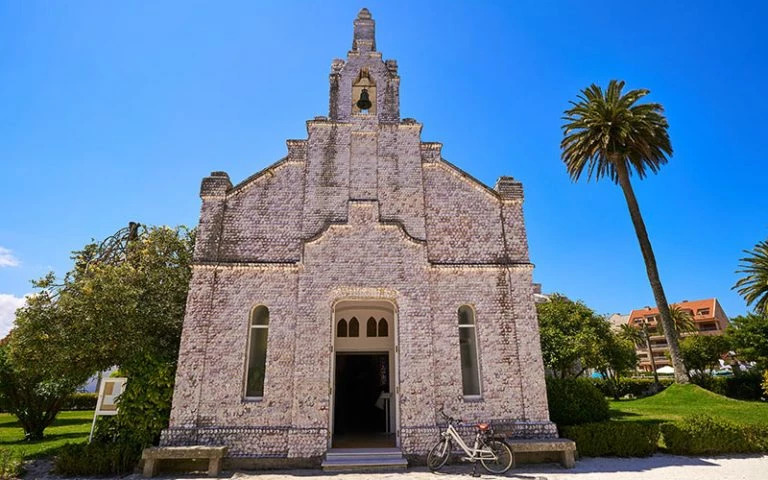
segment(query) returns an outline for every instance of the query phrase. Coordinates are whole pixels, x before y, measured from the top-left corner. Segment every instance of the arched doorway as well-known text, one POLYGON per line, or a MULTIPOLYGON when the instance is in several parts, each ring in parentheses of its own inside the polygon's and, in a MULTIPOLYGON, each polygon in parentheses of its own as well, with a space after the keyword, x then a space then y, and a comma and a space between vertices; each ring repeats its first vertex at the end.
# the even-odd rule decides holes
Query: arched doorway
POLYGON ((393 447, 397 445, 396 364, 395 352, 396 338, 396 315, 393 303, 379 300, 345 300, 335 303, 333 311, 333 358, 331 398, 332 402, 331 422, 332 434, 330 447, 335 448, 376 448, 393 447))

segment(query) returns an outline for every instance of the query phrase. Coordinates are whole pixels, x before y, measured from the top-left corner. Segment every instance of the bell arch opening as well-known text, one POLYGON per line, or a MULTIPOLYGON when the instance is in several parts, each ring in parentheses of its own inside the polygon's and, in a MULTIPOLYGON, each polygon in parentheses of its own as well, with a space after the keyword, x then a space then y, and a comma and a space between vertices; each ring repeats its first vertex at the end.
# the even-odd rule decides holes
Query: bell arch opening
POLYGON ((367 68, 362 68, 352 86, 352 114, 376 114, 377 106, 376 85, 367 68))

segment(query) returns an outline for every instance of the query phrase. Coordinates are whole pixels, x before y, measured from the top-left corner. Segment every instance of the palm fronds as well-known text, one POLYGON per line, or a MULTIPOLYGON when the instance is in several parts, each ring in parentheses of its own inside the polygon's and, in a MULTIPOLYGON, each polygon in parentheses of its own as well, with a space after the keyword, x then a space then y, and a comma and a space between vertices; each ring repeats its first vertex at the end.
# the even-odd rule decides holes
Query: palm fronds
MULTIPOLYGON (((690 310, 682 309, 679 305, 670 306, 670 315, 674 324, 674 326, 678 336, 682 333, 696 332, 695 322, 693 315, 690 310)), ((664 335, 664 327, 663 322, 657 322, 657 328, 660 334, 664 335)))
POLYGON ((739 294, 743 296, 749 306, 755 303, 755 310, 757 313, 768 314, 768 240, 759 242, 752 251, 747 250, 743 251, 749 256, 740 259, 740 269, 736 271, 745 275, 737 281, 733 288, 737 290, 739 294))
POLYGON ((635 171, 640 178, 644 178, 649 171, 656 173, 672 153, 671 143, 667 132, 668 124, 663 112, 663 106, 657 103, 635 104, 650 92, 646 89, 635 89, 622 94, 625 82, 611 79, 606 90, 594 84, 583 90, 577 97, 578 101, 571 101, 571 108, 564 112, 564 137, 561 142, 562 157, 571 178, 576 182, 586 170, 588 179, 606 177, 618 183, 617 165, 623 163, 629 173, 635 171))

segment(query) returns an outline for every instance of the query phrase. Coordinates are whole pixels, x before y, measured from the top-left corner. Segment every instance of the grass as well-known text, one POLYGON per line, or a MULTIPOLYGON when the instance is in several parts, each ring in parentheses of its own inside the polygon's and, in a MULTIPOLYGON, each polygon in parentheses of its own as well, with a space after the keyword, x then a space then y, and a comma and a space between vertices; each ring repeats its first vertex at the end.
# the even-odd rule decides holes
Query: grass
POLYGON ((713 393, 695 385, 683 385, 673 384, 663 391, 655 395, 637 400, 628 400, 610 401, 610 411, 612 418, 624 420, 661 422, 679 420, 687 416, 704 414, 738 423, 747 424, 768 425, 768 403, 744 401, 732 399, 713 393))
POLYGON ((81 443, 87 441, 93 416, 93 411, 65 411, 59 413, 53 424, 45 430, 45 435, 42 441, 30 442, 24 441, 24 432, 13 415, 6 413, 0 413, 0 450, 8 450, 27 459, 48 456, 53 454, 62 446, 67 443, 81 443))

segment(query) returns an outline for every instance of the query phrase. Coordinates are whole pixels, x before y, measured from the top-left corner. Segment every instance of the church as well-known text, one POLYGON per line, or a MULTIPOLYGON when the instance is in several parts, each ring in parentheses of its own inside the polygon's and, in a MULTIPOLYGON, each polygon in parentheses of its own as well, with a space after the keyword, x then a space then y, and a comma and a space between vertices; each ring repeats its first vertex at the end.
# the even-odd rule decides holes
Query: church
POLYGON ((425 455, 438 438, 444 412, 471 422, 490 421, 497 432, 516 438, 555 438, 558 432, 549 418, 529 255, 524 220, 522 183, 503 175, 492 189, 442 158, 440 143, 421 141, 421 123, 400 116, 400 78, 396 60, 384 60, 375 42, 375 24, 368 9, 362 9, 355 20, 352 47, 345 59, 331 62, 328 115, 307 121, 307 139, 287 140, 287 156, 234 186, 226 172, 215 172, 203 179, 200 194, 202 201, 193 271, 184 322, 170 424, 162 434, 161 445, 226 445, 230 459, 292 459, 318 463, 335 449, 366 448, 395 449, 407 458, 425 455))

